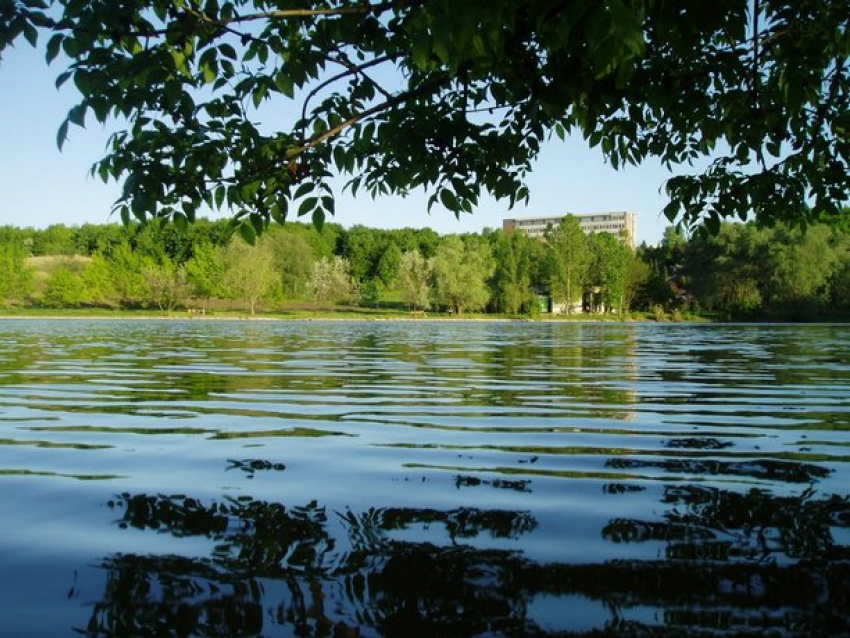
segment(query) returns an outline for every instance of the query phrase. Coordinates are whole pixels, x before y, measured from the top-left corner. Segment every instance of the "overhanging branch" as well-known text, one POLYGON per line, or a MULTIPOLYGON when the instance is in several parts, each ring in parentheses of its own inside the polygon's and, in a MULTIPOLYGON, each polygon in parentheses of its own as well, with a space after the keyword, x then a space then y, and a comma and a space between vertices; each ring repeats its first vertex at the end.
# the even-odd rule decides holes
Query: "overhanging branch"
POLYGON ((220 24, 239 23, 267 19, 283 19, 303 17, 327 17, 343 15, 361 15, 373 13, 381 13, 396 6, 397 2, 387 2, 376 5, 364 4, 352 7, 344 7, 336 9, 293 9, 262 12, 240 16, 236 16, 227 20, 216 20, 215 22, 220 24))
MULTIPOLYGON (((355 75, 371 67, 396 59, 399 55, 387 55, 373 59, 362 64, 349 66, 345 65, 347 70, 334 76, 322 82, 311 90, 305 99, 302 108, 301 119, 303 123, 306 119, 306 114, 309 102, 314 97, 323 89, 340 80, 350 76, 355 75)), ((385 93, 389 99, 394 99, 385 93)))
POLYGON ((401 93, 371 108, 367 109, 308 141, 302 146, 288 150, 285 158, 292 160, 309 150, 340 134, 348 128, 372 116, 395 106, 432 92, 447 82, 449 78, 441 78, 427 83, 413 90, 401 93))
MULTIPOLYGON (((412 6, 423 4, 424 0, 408 3, 396 0, 375 4, 363 3, 355 6, 332 9, 285 9, 234 16, 229 18, 215 18, 201 10, 188 7, 182 10, 178 15, 189 17, 208 27, 226 28, 232 25, 263 20, 328 17, 351 15, 378 15, 394 8, 408 8, 412 6)), ((133 28, 117 31, 113 25, 100 31, 88 31, 94 35, 103 35, 129 37, 153 37, 166 35, 170 32, 168 26, 161 28, 133 28)), ((38 25, 55 32, 64 31, 73 31, 79 27, 67 21, 57 21, 45 14, 38 14, 38 25)))

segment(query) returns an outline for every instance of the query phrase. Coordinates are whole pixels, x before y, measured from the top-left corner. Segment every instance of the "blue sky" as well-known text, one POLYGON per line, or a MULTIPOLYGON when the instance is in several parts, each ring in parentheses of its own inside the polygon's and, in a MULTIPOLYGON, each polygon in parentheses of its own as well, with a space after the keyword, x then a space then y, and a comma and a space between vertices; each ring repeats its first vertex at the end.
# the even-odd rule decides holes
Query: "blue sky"
MULTIPOLYGON (((60 91, 54 87, 55 76, 64 69, 59 59, 48 68, 41 52, 20 41, 15 48, 4 52, 0 70, 0 225, 44 227, 54 223, 76 224, 118 221, 110 216, 111 205, 118 196, 119 186, 87 176, 90 165, 102 155, 110 131, 93 122, 86 130, 71 126, 70 136, 61 153, 55 144, 56 131, 78 96, 70 81, 60 91)), ((500 228, 503 218, 627 210, 637 214, 638 242, 658 243, 667 224, 660 212, 666 202, 663 183, 671 175, 657 161, 616 171, 606 164, 600 151, 588 149, 580 135, 563 143, 556 138, 545 144, 528 181, 531 201, 508 210, 507 203, 484 198, 475 213, 456 219, 453 214, 436 206, 427 214, 427 195, 420 191, 406 198, 388 197, 373 200, 365 194, 356 198, 337 192, 336 216, 331 220, 348 227, 357 224, 386 228, 430 227, 441 233, 480 231, 483 227, 500 228)))

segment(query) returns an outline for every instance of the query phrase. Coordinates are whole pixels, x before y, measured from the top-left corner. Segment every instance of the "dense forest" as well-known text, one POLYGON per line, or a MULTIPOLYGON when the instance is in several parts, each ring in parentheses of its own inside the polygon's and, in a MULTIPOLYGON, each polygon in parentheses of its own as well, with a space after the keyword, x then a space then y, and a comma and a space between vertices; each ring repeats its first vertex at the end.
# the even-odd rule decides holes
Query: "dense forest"
POLYGON ((87 308, 185 310, 196 312, 235 310, 253 313, 298 308, 360 307, 402 311, 481 312, 509 315, 535 315, 547 311, 607 313, 647 312, 654 318, 678 318, 698 314, 723 318, 760 318, 793 319, 837 318, 850 316, 850 235, 832 226, 811 226, 804 231, 779 225, 767 228, 751 223, 723 223, 716 235, 698 234, 688 238, 670 227, 658 246, 641 245, 634 251, 612 234, 584 235, 575 217, 568 216, 542 240, 486 228, 482 233, 441 236, 429 229, 385 230, 327 224, 319 231, 309 224, 291 223, 272 227, 251 246, 229 232, 228 221, 200 221, 183 230, 169 224, 53 226, 43 229, 0 226, 0 302, 7 308, 87 308))

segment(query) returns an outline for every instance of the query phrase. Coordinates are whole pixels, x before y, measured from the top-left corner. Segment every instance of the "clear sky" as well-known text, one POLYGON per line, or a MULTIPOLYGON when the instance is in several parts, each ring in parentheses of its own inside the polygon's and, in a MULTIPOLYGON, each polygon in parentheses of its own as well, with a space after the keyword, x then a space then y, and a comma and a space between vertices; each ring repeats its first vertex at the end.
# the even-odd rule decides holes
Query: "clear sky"
MULTIPOLYGON (((54 85, 55 78, 64 68, 59 59, 48 68, 41 50, 34 50, 21 39, 15 49, 7 49, 0 64, 0 225, 44 227, 56 223, 75 224, 119 221, 110 217, 111 205, 118 196, 119 186, 114 183, 105 184, 87 174, 91 164, 102 156, 109 132, 94 122, 85 130, 72 126, 68 142, 61 153, 55 143, 57 129, 78 96, 70 81, 58 91, 54 85)), ((637 241, 657 244, 667 223, 660 213, 665 203, 664 182, 671 175, 656 161, 615 171, 605 161, 600 151, 587 148, 581 136, 562 142, 556 138, 545 144, 528 182, 531 194, 530 202, 508 210, 507 203, 484 198, 475 213, 456 219, 452 213, 435 206, 429 216, 426 206, 427 195, 420 191, 406 198, 388 197, 372 200, 367 194, 355 198, 337 192, 336 216, 331 220, 348 227, 357 224, 387 228, 408 227, 430 227, 441 233, 480 231, 483 227, 500 228, 503 218, 630 210, 637 214, 637 241)))

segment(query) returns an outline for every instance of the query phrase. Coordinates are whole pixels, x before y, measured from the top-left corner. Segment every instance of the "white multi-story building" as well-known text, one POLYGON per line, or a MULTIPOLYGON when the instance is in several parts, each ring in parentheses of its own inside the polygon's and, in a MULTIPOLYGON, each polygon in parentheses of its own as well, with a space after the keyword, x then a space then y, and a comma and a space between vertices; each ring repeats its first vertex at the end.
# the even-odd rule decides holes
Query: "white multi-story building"
MULTIPOLYGON (((626 212, 608 212, 606 213, 582 214, 575 214, 583 231, 588 233, 607 232, 621 237, 625 231, 625 238, 629 246, 634 247, 636 235, 636 217, 634 213, 626 212)), ((545 217, 505 219, 503 223, 503 230, 507 231, 518 230, 532 237, 543 237, 547 229, 560 223, 565 215, 545 217)))

